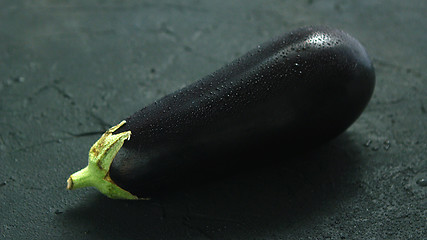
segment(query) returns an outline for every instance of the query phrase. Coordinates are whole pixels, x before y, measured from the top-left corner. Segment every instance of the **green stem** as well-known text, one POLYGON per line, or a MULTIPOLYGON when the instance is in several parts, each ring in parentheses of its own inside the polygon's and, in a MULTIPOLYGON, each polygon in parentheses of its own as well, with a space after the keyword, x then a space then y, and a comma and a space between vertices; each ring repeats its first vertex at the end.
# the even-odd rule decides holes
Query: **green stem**
POLYGON ((71 190, 86 187, 92 187, 96 181, 92 175, 90 170, 88 166, 71 175, 67 181, 67 189, 71 190))
POLYGON ((130 139, 131 133, 130 131, 124 132, 117 134, 112 133, 126 123, 126 121, 122 121, 122 122, 106 131, 96 143, 91 148, 89 152, 89 157, 88 166, 71 175, 67 181, 67 189, 71 190, 84 187, 94 187, 110 198, 117 199, 130 199, 132 200, 141 199, 118 186, 109 176, 109 170, 112 162, 117 153, 123 145, 124 141, 130 139))

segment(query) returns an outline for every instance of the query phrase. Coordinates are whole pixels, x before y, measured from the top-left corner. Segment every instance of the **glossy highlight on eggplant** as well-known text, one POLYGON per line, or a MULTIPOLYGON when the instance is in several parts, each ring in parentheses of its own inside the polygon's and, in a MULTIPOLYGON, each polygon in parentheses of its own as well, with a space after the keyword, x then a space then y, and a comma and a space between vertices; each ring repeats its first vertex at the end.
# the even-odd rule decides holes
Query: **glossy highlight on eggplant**
POLYGON ((375 82, 375 70, 364 48, 355 38, 340 30, 328 27, 316 26, 301 28, 283 35, 261 45, 215 72, 184 88, 170 94, 143 108, 126 119, 124 123, 114 130, 114 134, 130 133, 130 140, 122 140, 123 147, 115 153, 106 175, 111 183, 138 197, 146 197, 169 186, 178 184, 183 181, 198 181, 203 178, 215 176, 219 173, 241 169, 248 164, 248 159, 240 156, 247 150, 257 148, 266 149, 275 144, 284 151, 320 145, 345 131, 360 115, 368 103, 373 93, 375 82))

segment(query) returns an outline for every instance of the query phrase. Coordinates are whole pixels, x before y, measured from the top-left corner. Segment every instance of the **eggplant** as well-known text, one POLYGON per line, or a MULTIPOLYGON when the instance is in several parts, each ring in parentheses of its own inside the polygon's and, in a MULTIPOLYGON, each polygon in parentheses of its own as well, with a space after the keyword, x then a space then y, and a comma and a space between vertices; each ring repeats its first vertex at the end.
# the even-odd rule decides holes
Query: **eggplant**
MULTIPOLYGON (((309 26, 292 31, 263 44, 211 74, 146 106, 106 132, 89 150, 89 166, 69 176, 67 188, 72 189, 89 186, 95 187, 110 198, 131 199, 142 199, 185 179, 196 182, 205 177, 232 170, 241 169, 250 162, 244 153, 252 149, 267 150, 272 146, 283 151, 291 151, 295 149, 304 149, 322 144, 342 133, 358 118, 368 103, 373 93, 375 82, 375 73, 374 68, 363 46, 353 37, 341 30, 323 26, 309 26)), ((258 161, 255 165, 266 162, 258 161)))

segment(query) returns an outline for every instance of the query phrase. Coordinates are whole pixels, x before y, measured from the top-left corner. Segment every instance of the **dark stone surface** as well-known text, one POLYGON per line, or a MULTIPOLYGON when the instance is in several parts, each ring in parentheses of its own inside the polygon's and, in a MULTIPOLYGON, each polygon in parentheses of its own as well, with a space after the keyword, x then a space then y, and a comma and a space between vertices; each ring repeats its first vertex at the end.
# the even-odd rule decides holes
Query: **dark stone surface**
POLYGON ((427 79, 425 74, 427 33, 425 29, 427 1, 370 0, 356 1, 273 1, 169 1, 66 1, 0 1, 0 239, 398 239, 424 239, 427 233, 427 79), (71 173, 85 166, 89 148, 105 129, 158 98, 210 73, 260 43, 289 30, 309 24, 327 24, 349 32, 364 44, 376 67, 377 85, 373 98, 365 112, 346 133, 324 146, 293 157, 282 156, 288 161, 239 174, 150 201, 116 201, 108 199, 92 188, 69 192, 65 190, 66 180, 71 173))

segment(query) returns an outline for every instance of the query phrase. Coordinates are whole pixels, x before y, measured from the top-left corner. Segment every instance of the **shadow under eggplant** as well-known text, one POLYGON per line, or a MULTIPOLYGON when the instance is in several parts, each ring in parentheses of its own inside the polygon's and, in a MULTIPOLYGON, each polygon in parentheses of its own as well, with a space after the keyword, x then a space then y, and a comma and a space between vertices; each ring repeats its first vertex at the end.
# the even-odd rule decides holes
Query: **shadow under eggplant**
POLYGON ((345 133, 325 144, 309 150, 299 149, 291 150, 277 146, 267 148, 249 149, 241 157, 248 160, 248 164, 237 169, 232 166, 232 170, 201 181, 193 182, 189 178, 184 184, 172 185, 169 189, 156 193, 152 199, 147 201, 130 201, 112 200, 96 193, 80 205, 65 211, 63 215, 69 222, 83 226, 95 236, 113 238, 137 238, 142 236, 148 239, 184 239, 201 237, 218 239, 247 238, 273 231, 278 228, 282 229, 302 223, 311 215, 351 197, 358 190, 354 187, 359 177, 358 166, 361 148, 353 142, 350 133, 345 133))

